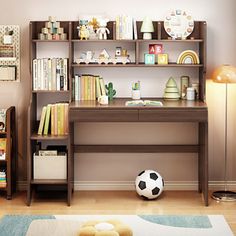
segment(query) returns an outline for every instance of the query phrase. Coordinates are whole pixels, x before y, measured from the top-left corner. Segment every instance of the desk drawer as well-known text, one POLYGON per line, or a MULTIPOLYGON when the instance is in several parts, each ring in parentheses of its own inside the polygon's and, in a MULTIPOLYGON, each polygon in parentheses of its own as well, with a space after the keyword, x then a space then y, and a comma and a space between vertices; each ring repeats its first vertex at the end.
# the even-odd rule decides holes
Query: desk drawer
POLYGON ((113 109, 106 110, 102 110, 100 109, 96 110, 92 110, 80 109, 79 111, 77 110, 70 110, 70 114, 69 117, 70 121, 81 122, 133 122, 138 121, 138 110, 121 110, 123 109, 117 110, 111 110, 113 109))
POLYGON ((139 113, 139 121, 148 122, 203 122, 207 121, 208 117, 207 119, 208 114, 207 109, 202 110, 194 109, 189 110, 185 109, 166 109, 154 110, 149 109, 151 110, 140 110, 139 113))

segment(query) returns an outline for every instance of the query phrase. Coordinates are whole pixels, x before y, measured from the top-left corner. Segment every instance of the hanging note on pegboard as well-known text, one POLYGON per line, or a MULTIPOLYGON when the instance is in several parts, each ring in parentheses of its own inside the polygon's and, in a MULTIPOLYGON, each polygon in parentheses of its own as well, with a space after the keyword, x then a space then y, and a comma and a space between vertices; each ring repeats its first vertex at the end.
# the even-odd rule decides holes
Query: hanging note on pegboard
POLYGON ((0 81, 20 81, 20 27, 17 25, 0 25, 0 81))

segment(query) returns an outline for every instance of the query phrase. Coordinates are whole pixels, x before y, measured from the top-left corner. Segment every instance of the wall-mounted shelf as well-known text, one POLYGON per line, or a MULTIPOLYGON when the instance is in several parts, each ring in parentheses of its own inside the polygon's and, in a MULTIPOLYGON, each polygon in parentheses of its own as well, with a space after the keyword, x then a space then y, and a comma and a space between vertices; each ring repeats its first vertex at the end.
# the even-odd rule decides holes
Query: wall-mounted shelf
POLYGON ((16 68, 16 72, 14 76, 14 81, 12 78, 6 79, 0 79, 1 83, 3 81, 8 81, 15 82, 13 81, 19 82, 20 80, 20 27, 17 25, 0 25, 0 42, 4 42, 3 37, 5 36, 6 32, 12 31, 13 33, 11 36, 12 40, 12 44, 0 44, 0 66, 6 66, 4 67, 10 66, 8 67, 15 66, 16 68), (10 52, 10 57, 9 55, 10 52))

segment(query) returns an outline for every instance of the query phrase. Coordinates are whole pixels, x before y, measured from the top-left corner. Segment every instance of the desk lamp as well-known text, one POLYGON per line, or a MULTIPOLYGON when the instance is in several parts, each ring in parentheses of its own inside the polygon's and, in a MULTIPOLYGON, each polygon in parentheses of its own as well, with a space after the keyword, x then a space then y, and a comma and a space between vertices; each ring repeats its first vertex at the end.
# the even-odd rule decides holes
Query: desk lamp
POLYGON ((219 67, 214 70, 212 77, 213 82, 221 83, 225 84, 226 93, 225 94, 225 138, 224 161, 224 190, 212 192, 212 198, 218 201, 236 201, 236 193, 231 191, 227 191, 227 100, 228 94, 227 96, 228 90, 228 83, 236 83, 236 67, 235 67, 228 65, 223 65, 219 67))
POLYGON ((141 27, 141 31, 143 34, 143 39, 147 40, 151 40, 152 38, 152 32, 154 32, 154 27, 152 21, 149 17, 145 17, 142 23, 141 27))

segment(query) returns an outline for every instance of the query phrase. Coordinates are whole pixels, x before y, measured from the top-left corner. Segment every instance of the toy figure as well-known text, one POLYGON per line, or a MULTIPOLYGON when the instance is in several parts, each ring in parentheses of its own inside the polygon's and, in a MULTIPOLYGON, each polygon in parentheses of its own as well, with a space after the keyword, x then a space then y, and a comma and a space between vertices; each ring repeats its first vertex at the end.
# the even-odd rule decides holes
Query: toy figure
POLYGON ((102 18, 99 22, 99 26, 100 26, 97 31, 98 37, 100 40, 106 40, 107 38, 107 34, 110 34, 110 32, 108 28, 106 28, 107 24, 107 20, 103 19, 102 18))
POLYGON ((80 24, 77 28, 79 32, 78 31, 80 40, 84 40, 83 39, 87 40, 89 37, 88 21, 86 20, 80 20, 80 24))

